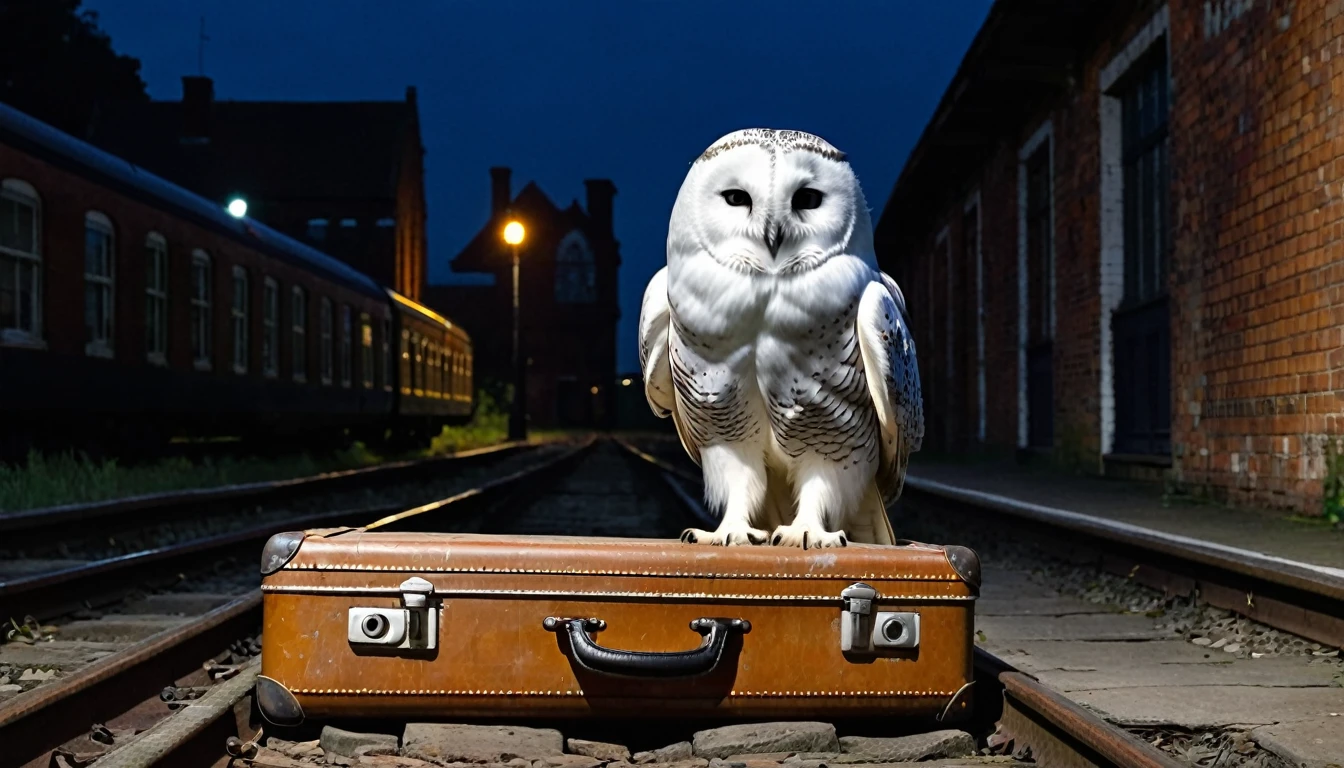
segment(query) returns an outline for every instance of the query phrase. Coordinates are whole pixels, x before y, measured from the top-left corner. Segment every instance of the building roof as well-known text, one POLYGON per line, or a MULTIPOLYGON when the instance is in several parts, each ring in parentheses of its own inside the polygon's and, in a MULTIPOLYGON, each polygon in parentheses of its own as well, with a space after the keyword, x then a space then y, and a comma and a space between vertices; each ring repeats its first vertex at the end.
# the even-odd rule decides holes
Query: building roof
POLYGON ((404 131, 418 120, 414 88, 410 88, 404 101, 370 102, 286 102, 210 101, 207 143, 183 141, 184 102, 121 103, 104 108, 90 126, 90 141, 215 199, 235 192, 248 198, 276 200, 314 199, 314 190, 320 190, 323 198, 337 200, 394 199, 404 131))
MULTIPOLYGON (((505 247, 500 239, 499 227, 500 223, 493 214, 486 223, 459 253, 450 260, 453 270, 460 273, 481 272, 492 272, 505 266, 503 262, 496 261, 496 257, 505 253, 505 247)), ((562 212, 534 181, 529 181, 511 201, 511 207, 521 213, 528 213, 530 218, 542 218, 552 220, 568 218, 577 226, 585 225, 588 221, 587 215, 577 204, 562 212)))
POLYGON ((373 280, 338 260, 249 218, 233 218, 217 203, 185 189, 123 159, 77 139, 4 104, 0 104, 0 141, 59 167, 231 238, 245 246, 313 271, 370 295, 381 296, 381 291, 373 280))
POLYGON ((963 191, 969 176, 984 164, 1001 140, 1016 135, 1025 121, 1066 90, 1081 70, 1082 57, 1093 47, 1099 22, 1118 5, 1117 0, 996 0, 903 168, 875 228, 875 240, 880 253, 907 236, 919 236, 926 228, 923 224, 947 205, 948 198, 963 191))

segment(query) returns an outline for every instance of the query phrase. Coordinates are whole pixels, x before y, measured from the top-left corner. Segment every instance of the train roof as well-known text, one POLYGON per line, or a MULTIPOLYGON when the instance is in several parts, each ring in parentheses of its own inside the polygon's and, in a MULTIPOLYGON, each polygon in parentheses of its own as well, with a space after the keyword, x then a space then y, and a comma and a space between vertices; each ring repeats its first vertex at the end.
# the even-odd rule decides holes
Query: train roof
POLYGON ((460 325, 456 324, 424 305, 400 294, 391 288, 384 288, 385 292, 399 307, 401 311, 418 316, 425 321, 443 325, 447 331, 466 340, 470 339, 469 335, 460 325))
POLYGON ((322 274, 328 278, 369 295, 380 295, 380 287, 376 281, 339 260, 273 229, 254 219, 235 218, 214 202, 163 179, 130 162, 71 136, 5 104, 0 103, 0 140, 52 163, 221 233, 245 245, 322 274))

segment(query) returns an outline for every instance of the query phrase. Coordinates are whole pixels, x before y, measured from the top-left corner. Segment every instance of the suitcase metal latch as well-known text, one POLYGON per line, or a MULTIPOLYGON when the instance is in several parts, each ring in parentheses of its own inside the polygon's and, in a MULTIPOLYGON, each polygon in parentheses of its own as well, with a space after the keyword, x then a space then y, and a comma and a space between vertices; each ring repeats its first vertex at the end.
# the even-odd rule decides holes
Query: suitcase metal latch
POLYGON ((842 606, 840 645, 842 652, 854 654, 874 653, 884 650, 905 650, 918 648, 920 629, 919 614, 914 612, 877 612, 873 610, 878 596, 876 590, 860 581, 844 589, 841 594, 842 606))
POLYGON ((377 648, 401 650, 433 650, 437 647, 438 627, 438 612, 431 603, 430 598, 434 591, 433 585, 425 579, 413 577, 399 585, 403 608, 377 608, 351 607, 348 616, 348 642, 354 647, 377 648))

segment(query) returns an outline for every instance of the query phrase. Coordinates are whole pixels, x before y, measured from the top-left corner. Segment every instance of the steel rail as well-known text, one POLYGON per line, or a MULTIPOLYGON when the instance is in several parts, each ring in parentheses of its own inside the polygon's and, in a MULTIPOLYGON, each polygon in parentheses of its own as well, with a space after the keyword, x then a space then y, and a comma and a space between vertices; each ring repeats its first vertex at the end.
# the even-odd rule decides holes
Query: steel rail
POLYGON ((1344 646, 1344 570, 1300 562, 1243 549, 1217 544, 1117 521, 945 484, 907 475, 905 496, 916 501, 924 499, 953 505, 972 514, 1007 516, 1051 534, 1068 531, 1075 544, 1091 543, 1106 570, 1132 578, 1148 586, 1182 594, 1197 592, 1206 602, 1270 626, 1334 647, 1344 646))
MULTIPOLYGON (((0 764, 0 768, 43 765, 52 751, 86 731, 91 723, 103 722, 155 696, 166 685, 179 678, 261 623, 261 592, 255 589, 181 626, 166 630, 99 660, 58 681, 13 698, 0 706, 0 764)), ((151 566, 160 569, 183 559, 268 540, 274 533, 347 524, 354 518, 370 520, 366 527, 393 527, 411 519, 423 524, 432 513, 451 513, 455 519, 520 490, 531 492, 549 476, 567 468, 595 444, 593 437, 564 452, 435 502, 407 509, 400 506, 324 513, 287 520, 224 535, 103 561, 0 585, 0 598, 7 592, 35 596, 53 588, 72 589, 71 585, 112 574, 122 577, 132 568, 136 574, 151 566)), ((182 731, 184 739, 202 731, 199 726, 182 731)), ((156 755, 165 748, 158 743, 156 755)))

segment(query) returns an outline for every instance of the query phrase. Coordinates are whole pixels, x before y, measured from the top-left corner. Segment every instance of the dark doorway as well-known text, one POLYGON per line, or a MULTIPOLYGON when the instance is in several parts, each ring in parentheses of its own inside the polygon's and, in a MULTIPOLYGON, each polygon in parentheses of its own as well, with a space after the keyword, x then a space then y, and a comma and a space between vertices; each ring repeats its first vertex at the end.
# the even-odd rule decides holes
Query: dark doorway
POLYGON ((1051 155, 1050 139, 1029 156, 1025 165, 1026 180, 1025 220, 1027 279, 1027 318, 1026 363, 1027 371, 1028 447, 1048 449, 1053 445, 1054 394, 1053 390, 1054 278, 1051 155))
POLYGON ((1168 149, 1168 79, 1165 46, 1160 40, 1121 85, 1116 95, 1122 100, 1122 141, 1124 241, 1124 295, 1112 318, 1116 431, 1113 450, 1114 454, 1165 455, 1170 454, 1170 323, 1167 283, 1170 236, 1168 149))

